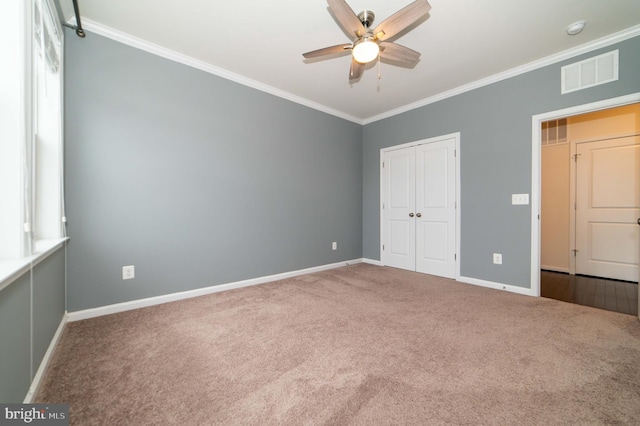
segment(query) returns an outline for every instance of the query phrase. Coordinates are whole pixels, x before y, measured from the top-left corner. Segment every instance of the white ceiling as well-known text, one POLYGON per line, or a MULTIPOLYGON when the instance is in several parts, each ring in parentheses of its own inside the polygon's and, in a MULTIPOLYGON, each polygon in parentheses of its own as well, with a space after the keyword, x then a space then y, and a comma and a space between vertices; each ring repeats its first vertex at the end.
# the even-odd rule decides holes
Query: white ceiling
MULTIPOLYGON (((348 78, 350 56, 343 56, 305 62, 301 53, 350 41, 328 11, 326 0, 280 0, 276 1, 218 0, 78 0, 83 25, 88 29, 114 30, 196 59, 244 80, 251 79, 253 86, 295 99, 354 121, 368 122, 438 95, 503 72, 597 40, 614 33, 630 29, 633 34, 640 33, 640 0, 429 0, 432 8, 428 19, 393 41, 422 53, 420 62, 413 70, 381 63, 381 79, 377 78, 377 63, 371 64, 358 83, 350 84, 348 78), (576 36, 566 35, 566 26, 578 20, 587 20, 586 30, 576 36)), ((346 0, 356 13, 368 9, 376 14, 376 24, 408 4, 412 0, 346 0)), ((73 14, 72 0, 60 0, 65 15, 70 18, 73 14)))

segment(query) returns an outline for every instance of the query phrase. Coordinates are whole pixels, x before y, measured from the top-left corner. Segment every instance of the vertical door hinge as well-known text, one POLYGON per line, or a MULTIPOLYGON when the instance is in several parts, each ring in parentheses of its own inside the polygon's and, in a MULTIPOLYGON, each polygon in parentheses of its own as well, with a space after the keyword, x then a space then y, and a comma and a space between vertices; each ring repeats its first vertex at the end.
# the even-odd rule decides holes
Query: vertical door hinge
POLYGON ((579 250, 575 249, 570 250, 573 252, 573 256, 576 257, 579 250))
POLYGON ((574 202, 574 210, 577 210, 577 202, 574 202))
POLYGON ((583 154, 574 154, 573 157, 575 162, 577 162, 578 157, 583 154))
POLYGON ((384 160, 382 163, 382 168, 386 167, 385 166, 384 160))
POLYGON ((457 260, 457 254, 454 254, 454 260, 457 260))
POLYGON ((454 157, 457 157, 457 150, 454 149, 454 157))
POLYGON ((383 252, 385 250, 385 246, 383 243, 382 248, 383 252))

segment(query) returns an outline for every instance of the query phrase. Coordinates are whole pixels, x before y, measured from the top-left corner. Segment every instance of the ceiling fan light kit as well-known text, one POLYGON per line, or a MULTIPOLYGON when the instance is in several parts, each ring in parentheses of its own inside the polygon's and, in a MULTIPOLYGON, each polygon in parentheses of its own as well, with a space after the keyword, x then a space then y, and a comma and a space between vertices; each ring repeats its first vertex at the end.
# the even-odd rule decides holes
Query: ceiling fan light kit
POLYGON ((372 12, 365 10, 356 15, 345 0, 327 0, 329 7, 339 24, 346 33, 355 35, 350 45, 336 45, 308 52, 302 55, 307 59, 344 52, 351 49, 352 59, 349 74, 349 81, 358 80, 364 71, 364 65, 378 58, 387 59, 398 65, 413 68, 419 60, 420 53, 408 48, 386 40, 404 31, 427 15, 431 7, 426 0, 416 0, 386 19, 371 31, 370 27, 376 15, 372 12))
POLYGON ((365 64, 374 60, 378 57, 380 50, 379 46, 372 37, 365 37, 356 41, 354 44, 352 52, 353 59, 362 64, 365 64))

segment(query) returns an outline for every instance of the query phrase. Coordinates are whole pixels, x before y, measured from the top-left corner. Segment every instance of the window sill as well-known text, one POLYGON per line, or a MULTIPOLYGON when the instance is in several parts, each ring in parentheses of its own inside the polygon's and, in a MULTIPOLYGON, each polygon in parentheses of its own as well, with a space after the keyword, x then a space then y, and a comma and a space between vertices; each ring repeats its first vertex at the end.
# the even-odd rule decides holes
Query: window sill
POLYGON ((64 245, 69 237, 47 240, 40 240, 36 242, 36 253, 31 256, 17 259, 0 259, 0 291, 10 285, 10 284, 64 245))

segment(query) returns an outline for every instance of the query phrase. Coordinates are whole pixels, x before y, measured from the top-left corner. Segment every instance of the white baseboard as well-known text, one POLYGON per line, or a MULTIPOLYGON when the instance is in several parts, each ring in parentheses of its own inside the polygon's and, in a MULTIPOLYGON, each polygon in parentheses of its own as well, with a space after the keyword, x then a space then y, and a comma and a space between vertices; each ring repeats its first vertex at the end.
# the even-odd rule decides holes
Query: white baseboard
POLYGON ((60 338, 68 320, 68 314, 65 312, 59 325, 40 364, 38 369, 32 380, 29 390, 23 402, 23 403, 28 404, 32 402, 39 389, 42 379, 54 352, 60 338))
MULTIPOLYGON (((500 290, 502 290, 519 294, 531 296, 535 296, 534 295, 531 289, 511 285, 488 281, 468 277, 460 276, 456 278, 456 281, 464 283, 500 290)), ((378 266, 385 266, 381 261, 365 258, 363 258, 362 261, 364 263, 370 264, 378 266)))
POLYGON ((293 271, 267 276, 224 284, 212 286, 181 292, 174 293, 104 306, 67 313, 67 318, 69 322, 77 321, 102 316, 156 305, 181 300, 234 289, 261 284, 298 276, 351 265, 363 262, 362 258, 293 271))
POLYGON ((541 270, 545 270, 550 271, 564 273, 570 273, 570 272, 569 268, 558 267, 542 265, 540 266, 541 270))
MULTIPOLYGON (((267 276, 219 285, 143 299, 73 312, 65 313, 56 331, 33 379, 28 392, 23 402, 27 404, 32 402, 40 386, 42 379, 65 327, 67 323, 100 316, 166 303, 239 288, 262 284, 288 278, 356 264, 363 263, 379 266, 384 266, 381 261, 365 258, 341 262, 267 276)), ((457 281, 469 284, 526 295, 533 296, 531 289, 460 276, 457 281)))
POLYGON ((520 287, 511 285, 488 281, 467 277, 460 276, 457 280, 460 282, 490 288, 500 290, 502 290, 528 296, 534 296, 533 291, 529 288, 520 287))
MULTIPOLYGON (((245 287, 262 284, 284 279, 360 263, 364 263, 379 266, 384 266, 381 261, 365 258, 351 260, 272 275, 191 290, 136 300, 72 312, 65 314, 64 322, 71 322, 117 313, 186 299, 224 291, 245 287)), ((456 281, 489 288, 507 291, 519 294, 533 296, 532 289, 461 276, 456 281)))

